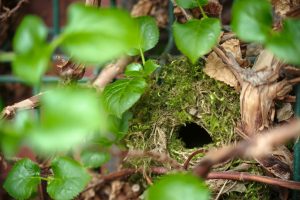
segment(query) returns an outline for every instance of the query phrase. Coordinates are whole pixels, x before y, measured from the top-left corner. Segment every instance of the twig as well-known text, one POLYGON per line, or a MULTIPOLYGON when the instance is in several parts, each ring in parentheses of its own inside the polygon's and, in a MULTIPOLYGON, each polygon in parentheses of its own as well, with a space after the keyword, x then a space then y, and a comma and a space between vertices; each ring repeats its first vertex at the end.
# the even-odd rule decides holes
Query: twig
POLYGON ((121 58, 114 63, 107 65, 96 78, 93 82, 92 85, 96 88, 101 91, 106 85, 112 81, 115 77, 123 72, 125 68, 132 60, 132 58, 130 57, 124 57, 122 58, 121 58))
POLYGON ((230 159, 237 158, 251 157, 256 158, 261 158, 267 155, 271 152, 274 147, 279 146, 283 144, 289 140, 297 137, 300 133, 300 120, 295 120, 289 124, 276 128, 267 132, 262 133, 248 140, 240 142, 235 146, 226 146, 217 150, 209 152, 199 163, 194 169, 194 173, 201 177, 205 178, 212 167, 217 164, 224 162, 230 159))
POLYGON ((207 152, 207 150, 203 149, 199 149, 195 151, 191 154, 189 156, 186 160, 183 166, 184 169, 187 170, 189 166, 190 162, 194 156, 196 156, 198 154, 207 152))
MULTIPOLYGON (((96 187, 100 187, 101 186, 107 182, 122 178, 129 176, 136 173, 143 173, 144 169, 142 168, 138 168, 140 169, 125 169, 115 172, 109 174, 105 176, 102 176, 101 179, 94 184, 87 187, 82 193, 86 192, 87 191, 96 187)), ((160 175, 166 174, 168 171, 167 169, 160 167, 156 167, 148 170, 151 174, 152 173, 160 175)))
POLYGON ((285 180, 277 178, 273 178, 265 176, 254 175, 249 173, 241 172, 212 172, 208 174, 207 179, 222 179, 240 181, 251 181, 258 182, 271 185, 278 186, 290 189, 296 190, 300 190, 300 182, 285 180))
POLYGON ((1 15, 0 16, 1 21, 2 19, 3 18, 8 18, 13 14, 21 7, 23 3, 28 2, 27 0, 19 0, 17 4, 13 9, 9 10, 1 15))
POLYGON ((32 109, 38 106, 39 104, 40 97, 44 94, 43 93, 39 93, 38 95, 33 96, 29 98, 14 104, 12 106, 8 106, 4 108, 1 114, 0 119, 5 119, 14 117, 14 116, 18 109, 19 110, 25 110, 32 109))
POLYGON ((228 180, 226 180, 222 187, 218 193, 218 194, 214 200, 218 200, 224 190, 226 185, 228 182, 228 180))

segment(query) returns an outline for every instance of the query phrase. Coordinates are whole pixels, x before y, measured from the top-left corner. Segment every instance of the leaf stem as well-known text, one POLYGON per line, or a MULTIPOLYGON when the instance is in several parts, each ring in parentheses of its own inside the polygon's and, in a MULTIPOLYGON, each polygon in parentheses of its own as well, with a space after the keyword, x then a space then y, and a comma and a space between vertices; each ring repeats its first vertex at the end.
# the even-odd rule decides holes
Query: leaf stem
POLYGON ((142 63, 144 67, 145 64, 145 59, 144 54, 141 48, 142 47, 139 48, 141 59, 142 57, 142 63))
POLYGON ((199 8, 203 17, 204 18, 208 18, 208 16, 207 16, 199 2, 200 1, 197 1, 198 3, 199 8))
POLYGON ((1 52, 0 55, 0 62, 11 62, 15 57, 15 53, 13 52, 1 52))

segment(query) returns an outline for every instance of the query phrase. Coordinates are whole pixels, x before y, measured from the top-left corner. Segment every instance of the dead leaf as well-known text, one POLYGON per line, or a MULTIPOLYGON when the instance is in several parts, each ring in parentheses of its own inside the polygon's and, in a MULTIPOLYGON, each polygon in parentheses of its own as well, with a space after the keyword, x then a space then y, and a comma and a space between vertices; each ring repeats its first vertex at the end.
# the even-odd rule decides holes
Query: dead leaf
POLYGON ((281 108, 277 110, 276 117, 279 123, 280 122, 285 121, 291 118, 293 115, 294 114, 293 109, 291 103, 284 103, 282 107, 281 108))
POLYGON ((239 84, 238 81, 235 76, 227 66, 228 65, 225 65, 215 52, 213 52, 208 56, 204 70, 205 73, 212 78, 223 82, 234 88, 238 89, 239 88, 239 84))

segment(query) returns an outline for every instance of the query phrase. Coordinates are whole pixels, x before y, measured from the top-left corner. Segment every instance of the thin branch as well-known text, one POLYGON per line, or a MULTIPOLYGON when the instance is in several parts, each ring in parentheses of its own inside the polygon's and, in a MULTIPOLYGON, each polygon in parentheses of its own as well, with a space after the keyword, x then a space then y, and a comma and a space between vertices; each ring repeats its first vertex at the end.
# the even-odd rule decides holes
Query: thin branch
POLYGON ((14 104, 11 106, 9 106, 5 107, 1 113, 0 119, 8 119, 14 117, 14 116, 18 109, 19 110, 25 110, 32 109, 38 106, 39 104, 40 97, 44 94, 43 93, 39 93, 38 95, 33 96, 29 98, 14 104))
POLYGON ((207 152, 207 150, 203 149, 199 149, 193 152, 189 156, 186 160, 183 166, 184 169, 187 170, 189 166, 190 162, 193 158, 195 156, 198 154, 207 152))
POLYGON ((248 140, 237 143, 236 146, 226 146, 217 150, 209 152, 199 163, 193 170, 195 174, 201 177, 205 178, 212 167, 217 164, 224 162, 230 159, 237 158, 251 157, 254 158, 261 158, 267 155, 271 152, 274 147, 279 146, 285 143, 289 140, 295 138, 300 135, 300 120, 295 120, 290 123, 260 134, 248 140))
POLYGON ((241 172, 212 172, 207 175, 207 179, 222 179, 240 181, 251 181, 258 182, 266 184, 271 185, 282 187, 294 190, 300 190, 300 182, 285 180, 277 178, 273 178, 265 176, 254 175, 249 173, 241 172))
POLYGON ((28 0, 20 0, 20 2, 19 0, 17 4, 13 9, 6 11, 8 12, 4 12, 1 16, 0 14, 0 18, 2 21, 2 18, 5 18, 3 19, 11 17, 11 15, 13 15, 22 5, 22 4, 26 2, 27 4, 28 0))
MULTIPOLYGON (((87 187, 82 193, 86 192, 87 191, 96 187, 100 187, 106 183, 110 181, 111 181, 122 178, 127 177, 134 174, 139 173, 143 173, 144 169, 145 168, 140 168, 138 169, 125 169, 115 172, 109 174, 100 178, 100 180, 93 184, 87 187)), ((166 174, 168 171, 167 169, 160 167, 156 167, 148 170, 151 174, 152 173, 160 175, 166 174)))
POLYGON ((125 68, 132 60, 132 58, 130 57, 124 57, 119 59, 114 63, 110 64, 105 67, 92 83, 93 87, 94 87, 101 91, 108 83, 112 82, 115 77, 123 72, 125 68))

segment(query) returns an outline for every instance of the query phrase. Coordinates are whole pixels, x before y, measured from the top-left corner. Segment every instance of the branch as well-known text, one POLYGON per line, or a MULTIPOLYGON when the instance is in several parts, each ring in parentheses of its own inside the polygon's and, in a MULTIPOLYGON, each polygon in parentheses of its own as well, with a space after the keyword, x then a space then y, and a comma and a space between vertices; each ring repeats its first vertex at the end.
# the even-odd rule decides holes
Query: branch
POLYGON ((199 163, 193 170, 195 174, 201 177, 205 178, 210 170, 214 165, 222 163, 230 159, 237 158, 252 157, 257 158, 261 158, 267 155, 271 152, 274 147, 279 146, 287 142, 287 141, 300 135, 300 120, 295 120, 289 124, 276 128, 267 132, 263 132, 252 138, 248 140, 237 143, 236 146, 226 146, 217 150, 209 152, 199 163))
POLYGON ((209 179, 222 179, 240 181, 251 181, 258 182, 271 185, 282 187, 295 190, 300 190, 300 183, 295 181, 290 181, 277 178, 273 178, 265 176, 254 175, 249 173, 241 172, 212 172, 208 174, 206 178, 209 179))
POLYGON ((132 58, 130 57, 125 57, 121 58, 114 63, 107 65, 100 73, 93 82, 92 84, 93 86, 94 87, 101 91, 108 83, 112 82, 115 77, 123 72, 125 68, 132 60, 132 58))
POLYGON ((17 110, 25 110, 32 109, 38 106, 39 104, 40 97, 44 94, 43 93, 39 93, 38 95, 33 96, 29 98, 14 104, 11 106, 9 106, 5 107, 1 113, 0 119, 6 119, 13 118, 17 110))

